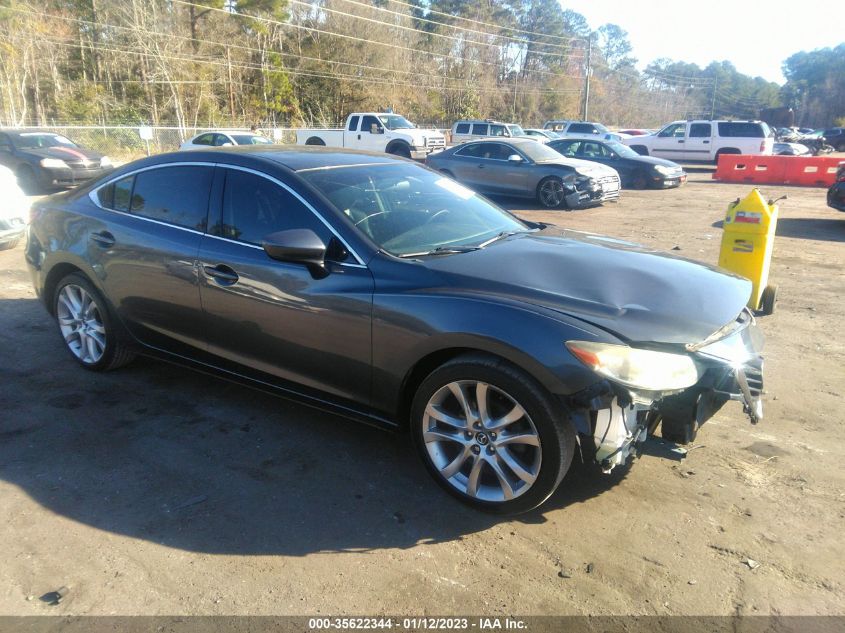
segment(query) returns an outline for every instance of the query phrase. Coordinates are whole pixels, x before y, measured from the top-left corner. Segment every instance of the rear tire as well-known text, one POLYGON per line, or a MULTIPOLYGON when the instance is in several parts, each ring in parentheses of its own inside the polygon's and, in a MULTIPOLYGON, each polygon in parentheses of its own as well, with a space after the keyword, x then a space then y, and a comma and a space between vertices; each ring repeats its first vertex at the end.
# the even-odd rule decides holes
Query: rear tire
POLYGON ((105 300, 85 276, 79 273, 72 273, 63 278, 56 287, 52 305, 61 336, 69 353, 85 369, 93 371, 109 371, 127 364, 137 356, 121 339, 121 334, 105 300))
POLYGON ((464 503, 488 512, 503 514, 515 514, 529 511, 543 503, 557 488, 571 464, 576 441, 574 428, 557 400, 529 375, 503 360, 483 355, 464 355, 446 363, 429 375, 418 388, 412 403, 410 421, 413 440, 426 467, 441 487, 464 503))

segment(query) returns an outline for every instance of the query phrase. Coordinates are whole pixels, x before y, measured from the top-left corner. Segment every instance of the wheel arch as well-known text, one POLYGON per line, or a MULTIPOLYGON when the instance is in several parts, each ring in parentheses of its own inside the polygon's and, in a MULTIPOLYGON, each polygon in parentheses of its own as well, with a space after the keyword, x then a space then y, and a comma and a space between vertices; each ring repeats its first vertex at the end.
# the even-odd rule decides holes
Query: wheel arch
POLYGON ((314 146, 326 146, 326 142, 322 138, 318 136, 311 136, 306 140, 305 145, 314 146))
POLYGON ((431 373, 444 364, 459 357, 483 357, 500 361, 526 373, 553 397, 565 389, 559 377, 528 354, 498 341, 475 342, 467 340, 459 344, 455 344, 428 351, 409 368, 402 381, 397 404, 396 419, 400 428, 407 428, 413 398, 419 386, 431 373))
POLYGON ((406 150, 409 154, 411 150, 410 144, 406 140, 400 139, 394 139, 389 142, 384 151, 389 154, 394 154, 397 150, 401 149, 406 150))
POLYGON ((60 262, 53 266, 45 277, 43 288, 43 301, 50 315, 55 317, 55 309, 53 300, 56 289, 60 281, 68 275, 74 273, 78 273, 82 275, 96 286, 98 285, 83 269, 73 263, 65 262, 60 262))

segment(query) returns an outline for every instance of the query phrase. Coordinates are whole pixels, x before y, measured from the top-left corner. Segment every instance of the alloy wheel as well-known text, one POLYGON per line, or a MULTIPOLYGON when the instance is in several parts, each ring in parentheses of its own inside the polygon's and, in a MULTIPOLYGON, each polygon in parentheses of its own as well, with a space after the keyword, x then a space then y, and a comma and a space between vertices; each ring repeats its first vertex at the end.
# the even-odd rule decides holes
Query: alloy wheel
POLYGON ((558 180, 554 178, 550 178, 542 183, 539 191, 541 203, 546 207, 551 208, 560 206, 564 199, 564 189, 562 183, 558 180))
POLYGON ((523 495, 532 487, 540 472, 542 452, 538 431, 524 408, 506 392, 488 383, 470 380, 462 380, 449 383, 436 391, 427 403, 423 417, 423 439, 427 453, 438 472, 454 489, 474 499, 489 502, 509 501, 523 495))
POLYGON ((83 288, 74 284, 68 284, 61 289, 57 302, 57 317, 61 333, 70 351, 82 362, 88 365, 93 365, 102 359, 106 346, 106 333, 100 309, 92 296, 83 288))

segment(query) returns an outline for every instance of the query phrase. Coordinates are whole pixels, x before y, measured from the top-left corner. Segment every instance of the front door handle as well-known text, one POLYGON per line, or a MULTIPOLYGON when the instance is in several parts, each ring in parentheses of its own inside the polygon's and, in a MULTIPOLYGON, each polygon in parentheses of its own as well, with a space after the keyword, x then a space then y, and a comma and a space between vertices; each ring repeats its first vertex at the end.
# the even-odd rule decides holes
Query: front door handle
POLYGON ((683 144, 684 142, 684 140, 678 140, 678 143, 683 144))
POLYGON ((231 285, 235 283, 239 280, 238 274, 230 267, 223 264, 219 264, 215 266, 204 265, 203 270, 206 275, 222 285, 231 285))
POLYGON ((479 164, 478 167, 479 169, 483 169, 485 167, 484 164, 479 164))
POLYGON ((97 233, 93 233, 89 236, 90 240, 96 243, 100 246, 105 247, 112 247, 115 243, 115 239, 113 235, 109 232, 105 230, 97 233))
POLYGON ((710 142, 709 140, 705 140, 704 139, 703 144, 709 144, 710 142))

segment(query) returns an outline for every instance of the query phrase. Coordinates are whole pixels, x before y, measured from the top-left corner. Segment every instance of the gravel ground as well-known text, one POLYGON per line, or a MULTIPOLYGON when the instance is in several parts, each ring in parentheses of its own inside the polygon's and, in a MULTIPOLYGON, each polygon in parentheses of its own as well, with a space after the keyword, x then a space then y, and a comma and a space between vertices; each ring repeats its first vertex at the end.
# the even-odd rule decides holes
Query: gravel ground
MULTIPOLYGON (((464 508, 431 483, 405 436, 395 436, 224 382, 153 361, 140 361, 120 371, 98 376, 79 369, 63 349, 53 324, 34 296, 23 262, 23 246, 0 254, 0 501, 0 615, 113 614, 709 614, 845 614, 844 448, 833 432, 842 429, 845 343, 838 326, 845 308, 845 277, 842 273, 845 216, 825 206, 823 189, 764 187, 766 195, 790 195, 783 203, 770 279, 781 287, 777 313, 760 319, 767 339, 767 420, 752 428, 737 403, 729 403, 703 430, 683 460, 657 438, 631 467, 600 477, 576 466, 553 498, 538 511, 512 520, 492 517, 464 508), (52 607, 39 597, 66 585, 68 594, 52 607)), ((715 264, 725 205, 750 187, 713 183, 707 174, 696 174, 678 190, 625 192, 621 203, 577 213, 524 210, 525 202, 502 201, 523 216, 627 239, 715 264)))

